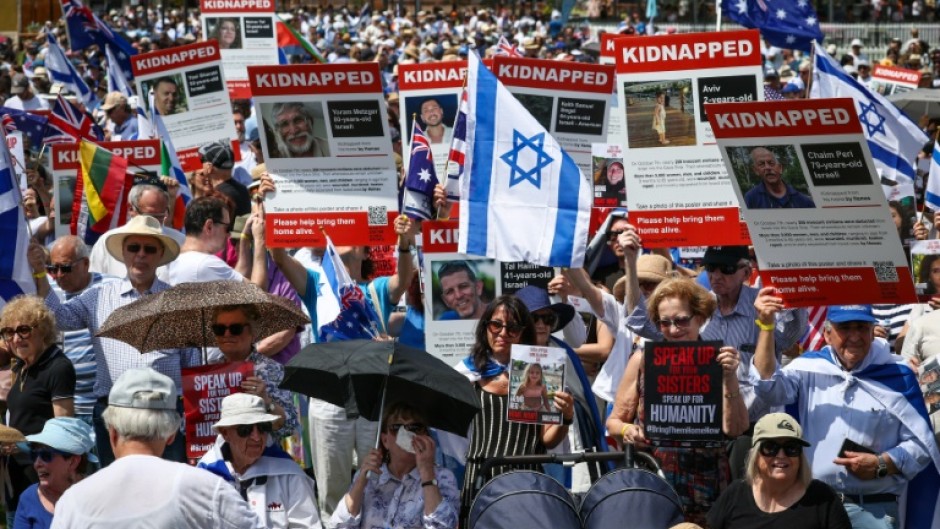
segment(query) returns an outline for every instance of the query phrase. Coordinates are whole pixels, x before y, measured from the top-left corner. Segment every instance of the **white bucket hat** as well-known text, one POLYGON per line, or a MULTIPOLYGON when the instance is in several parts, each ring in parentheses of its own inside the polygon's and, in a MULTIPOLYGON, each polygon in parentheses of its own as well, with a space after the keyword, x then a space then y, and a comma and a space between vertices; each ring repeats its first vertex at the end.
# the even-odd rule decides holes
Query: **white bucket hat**
POLYGON ((237 393, 225 397, 222 401, 221 407, 220 420, 212 426, 216 432, 221 427, 255 424, 278 421, 280 417, 267 412, 262 397, 245 393, 237 393))

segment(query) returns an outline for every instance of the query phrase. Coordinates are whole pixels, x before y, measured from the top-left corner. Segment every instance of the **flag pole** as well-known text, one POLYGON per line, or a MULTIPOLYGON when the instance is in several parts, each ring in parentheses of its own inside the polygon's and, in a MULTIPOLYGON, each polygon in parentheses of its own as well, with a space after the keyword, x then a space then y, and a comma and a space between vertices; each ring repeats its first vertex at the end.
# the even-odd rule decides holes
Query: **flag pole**
MULTIPOLYGON (((460 106, 463 100, 463 93, 466 91, 468 80, 467 74, 465 74, 462 81, 461 93, 458 99, 458 107, 455 115, 454 122, 452 126, 452 131, 455 127, 460 116, 460 106)), ((442 208, 438 208, 436 220, 450 220, 450 213, 452 209, 452 205, 448 203, 442 208)), ((448 167, 450 164, 450 153, 453 151, 456 138, 452 136, 451 146, 448 152, 448 159, 445 165, 445 177, 449 180, 448 167)), ((446 182, 444 185, 446 190, 446 182)))
MULTIPOLYGON (((24 214, 25 224, 30 241, 33 239, 33 233, 30 224, 30 220, 26 215, 25 208, 23 204, 24 200, 19 182, 14 180, 15 174, 11 166, 10 175, 12 187, 16 196, 16 200, 24 214)), ((13 163, 15 163, 14 158, 10 152, 6 142, 6 132, 0 129, 0 139, 2 139, 3 144, 0 148, 4 149, 9 160, 13 163)))

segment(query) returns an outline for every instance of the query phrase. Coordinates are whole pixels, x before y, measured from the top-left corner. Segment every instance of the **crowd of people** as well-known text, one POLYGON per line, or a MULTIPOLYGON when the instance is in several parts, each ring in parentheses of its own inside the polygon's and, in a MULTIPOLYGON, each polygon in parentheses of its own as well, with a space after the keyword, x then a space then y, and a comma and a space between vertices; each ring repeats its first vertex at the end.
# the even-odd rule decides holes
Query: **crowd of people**
MULTIPOLYGON (((650 454, 680 498, 684 519, 704 527, 851 527, 858 528, 940 527, 934 478, 940 465, 940 420, 928 421, 916 368, 940 353, 933 331, 940 295, 918 305, 830 306, 823 325, 812 327, 805 309, 786 309, 773 289, 756 286, 756 257, 747 247, 709 247, 700 261, 686 267, 671 252, 648 249, 622 209, 612 212, 591 244, 586 268, 564 269, 546 285, 488 299, 474 267, 464 261, 450 261, 437 271, 445 309, 437 320, 476 320, 471 347, 456 368, 470 383, 481 407, 465 440, 452 439, 434 430, 413 402, 388 402, 379 421, 347 416, 345 408, 280 389, 286 364, 338 313, 324 280, 321 248, 266 248, 264 198, 276 188, 265 170, 257 119, 248 100, 235 100, 233 111, 242 162, 224 140, 200 147, 201 168, 186 175, 194 196, 183 212, 174 212, 179 183, 168 177, 137 183, 128 194, 128 223, 109 231, 91 246, 77 236, 55 237, 52 182, 44 167, 30 162, 23 202, 32 237, 28 259, 38 294, 8 300, 0 315, 0 350, 12 366, 6 374, 7 429, 0 428, 8 528, 153 526, 158 527, 325 527, 466 528, 478 483, 508 471, 510 467, 483 467, 488 457, 599 449, 590 419, 596 415, 615 449, 631 446, 650 454), (97 335, 114 310, 184 283, 233 280, 286 299, 309 314, 312 326, 261 334, 262 317, 254 304, 216 306, 207 323, 218 345, 206 359, 199 349, 179 348, 143 352, 126 343, 97 335), (722 441, 717 445, 660 446, 646 428, 645 342, 720 341, 722 441), (216 442, 199 461, 186 461, 181 371, 208 363, 248 362, 254 371, 221 405, 216 442), (568 370, 587 381, 549 393, 541 367, 526 370, 522 387, 510 392, 510 352, 514 344, 561 347, 568 353, 568 370), (510 401, 518 397, 528 409, 560 412, 559 424, 526 424, 507 420, 510 401), (827 345, 814 352, 800 348, 814 331, 827 345), (179 213, 182 231, 170 227, 179 213)), ((395 150, 400 155, 397 65, 493 55, 502 36, 524 56, 551 60, 597 62, 597 37, 590 26, 564 25, 558 12, 534 8, 513 16, 508 9, 469 8, 361 15, 330 7, 281 15, 331 63, 376 62, 380 66, 395 150)), ((415 249, 420 223, 402 215, 395 220, 397 263, 391 275, 379 276, 368 246, 339 246, 339 258, 378 317, 381 337, 424 348, 425 313, 415 249)), ((9 109, 44 110, 60 88, 45 70, 45 40, 0 45, 0 95, 9 109)), ((203 40, 198 12, 127 7, 101 14, 142 53, 203 40)), ((826 50, 848 73, 867 85, 873 62, 920 71, 925 88, 940 85, 940 53, 912 32, 910 40, 893 39, 882 57, 867 57, 861 41, 826 50)), ((70 57, 102 103, 92 110, 110 140, 137 138, 135 100, 107 90, 105 57, 94 46, 70 57)), ((756 182, 747 207, 812 207, 811 199, 780 181, 781 161, 766 148, 749 153, 756 182)), ((328 145, 313 135, 314 118, 299 104, 274 105, 280 156, 329 156, 328 145)), ((798 52, 765 46, 765 93, 785 98, 807 97, 811 63, 798 52)), ((424 101, 419 114, 432 142, 448 141, 451 131, 436 100, 424 101)), ((558 477, 575 492, 587 490, 592 474, 581 465, 566 469, 529 465, 558 477)), ((900 239, 929 239, 940 223, 912 221, 894 209, 900 239)), ((182 113, 174 81, 154 82, 155 103, 163 114, 182 113)), ((225 47, 239 47, 237 22, 222 18, 209 31, 225 47)), ((621 24, 622 33, 643 34, 648 28, 638 16, 621 24)), ((624 163, 614 162, 605 175, 623 185, 624 163)), ((435 208, 449 208, 443 187, 434 196, 435 208)), ((658 93, 655 112, 664 115, 669 98, 658 93)), ((668 144, 664 122, 654 126, 661 144, 668 144)), ((45 27, 65 39, 61 24, 45 27)), ((936 122, 924 120, 924 128, 935 134, 936 122)))

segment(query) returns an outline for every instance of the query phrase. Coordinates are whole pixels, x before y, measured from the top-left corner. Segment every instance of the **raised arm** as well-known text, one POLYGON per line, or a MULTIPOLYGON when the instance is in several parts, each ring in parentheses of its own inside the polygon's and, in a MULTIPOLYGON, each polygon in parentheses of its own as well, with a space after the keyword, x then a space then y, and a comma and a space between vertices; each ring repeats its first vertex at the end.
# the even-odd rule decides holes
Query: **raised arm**
POLYGON ((770 379, 777 367, 777 362, 775 352, 775 339, 774 335, 776 324, 776 314, 783 309, 783 299, 774 295, 775 291, 774 287, 765 287, 760 290, 754 304, 757 311, 757 324, 760 328, 755 352, 753 359, 753 364, 763 380, 770 379))
POLYGON ((416 225, 407 215, 400 215, 395 221, 395 230, 398 236, 398 245, 399 255, 396 274, 389 279, 388 287, 390 303, 397 304, 409 286, 414 274, 414 257, 412 250, 415 244, 415 233, 416 225))

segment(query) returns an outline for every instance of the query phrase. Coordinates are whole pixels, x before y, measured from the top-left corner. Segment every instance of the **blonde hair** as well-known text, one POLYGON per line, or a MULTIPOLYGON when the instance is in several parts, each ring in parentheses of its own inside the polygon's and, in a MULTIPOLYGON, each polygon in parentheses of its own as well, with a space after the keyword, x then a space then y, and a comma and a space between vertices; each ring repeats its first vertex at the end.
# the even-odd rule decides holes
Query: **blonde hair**
POLYGON ((537 366, 540 372, 540 384, 543 388, 543 391, 547 391, 545 388, 544 371, 543 367, 538 362, 534 362, 527 365, 522 375, 522 380, 520 385, 516 392, 517 396, 521 395, 528 388, 529 382, 529 375, 533 366, 537 366))
POLYGON ((43 337, 43 345, 47 348, 55 343, 57 337, 56 322, 54 315, 51 311, 39 297, 27 295, 22 295, 14 298, 6 304, 0 316, 0 327, 13 327, 15 322, 35 327, 34 332, 38 332, 43 337))
MULTIPOLYGON (((748 484, 753 484, 759 476, 758 459, 760 456, 759 449, 761 441, 753 445, 748 453, 746 467, 745 479, 748 484)), ((797 476, 797 483, 805 488, 808 487, 813 478, 811 469, 806 456, 805 447, 799 458, 800 467, 797 476)))
POLYGON ((659 322, 659 306, 665 299, 676 298, 687 301, 692 316, 699 316, 706 320, 711 317, 716 307, 716 300, 704 287, 689 279, 681 278, 665 279, 658 285, 648 300, 648 313, 651 321, 659 322))

